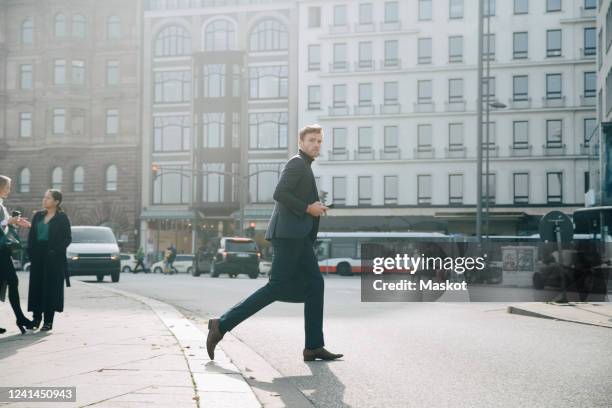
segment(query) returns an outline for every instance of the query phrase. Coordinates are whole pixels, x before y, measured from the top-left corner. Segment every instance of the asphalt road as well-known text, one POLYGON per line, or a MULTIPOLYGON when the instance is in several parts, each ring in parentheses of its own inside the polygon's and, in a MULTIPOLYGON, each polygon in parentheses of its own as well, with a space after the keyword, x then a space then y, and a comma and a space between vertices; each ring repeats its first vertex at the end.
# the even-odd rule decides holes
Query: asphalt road
MULTIPOLYGON (((299 304, 274 303, 234 329, 232 333, 264 358, 318 407, 583 407, 612 407, 612 329, 506 314, 506 303, 360 303, 360 279, 331 276, 326 279, 325 333, 328 350, 345 353, 343 361, 328 363, 304 363, 301 358, 303 343, 303 306, 299 304)), ((245 277, 212 279, 207 274, 197 278, 184 274, 168 276, 141 274, 123 274, 118 284, 102 283, 167 302, 203 318, 215 317, 265 283, 265 278, 252 280, 245 277)))

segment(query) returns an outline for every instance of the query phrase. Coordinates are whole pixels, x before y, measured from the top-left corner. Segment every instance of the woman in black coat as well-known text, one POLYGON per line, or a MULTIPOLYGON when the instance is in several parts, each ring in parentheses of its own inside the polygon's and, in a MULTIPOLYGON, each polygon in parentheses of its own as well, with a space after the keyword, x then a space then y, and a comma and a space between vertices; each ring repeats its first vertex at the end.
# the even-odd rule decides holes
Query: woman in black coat
POLYGON ((28 302, 28 310, 33 312, 35 326, 38 327, 44 313, 44 324, 40 331, 47 331, 52 330, 54 313, 63 311, 64 305, 64 279, 69 286, 66 255, 66 250, 71 241, 71 234, 70 221, 61 208, 62 195, 60 191, 52 189, 46 192, 43 201, 43 210, 36 212, 31 222, 32 226, 29 233, 28 244, 28 251, 31 263, 28 302))

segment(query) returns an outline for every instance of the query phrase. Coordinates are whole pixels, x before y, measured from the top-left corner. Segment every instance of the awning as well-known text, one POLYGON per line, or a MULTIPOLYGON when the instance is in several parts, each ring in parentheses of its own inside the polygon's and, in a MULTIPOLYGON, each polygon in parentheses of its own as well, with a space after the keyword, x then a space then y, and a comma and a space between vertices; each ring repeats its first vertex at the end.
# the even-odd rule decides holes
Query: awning
POLYGON ((195 219, 195 215, 193 211, 185 210, 159 209, 144 209, 141 213, 140 218, 144 220, 186 220, 191 221, 195 219))

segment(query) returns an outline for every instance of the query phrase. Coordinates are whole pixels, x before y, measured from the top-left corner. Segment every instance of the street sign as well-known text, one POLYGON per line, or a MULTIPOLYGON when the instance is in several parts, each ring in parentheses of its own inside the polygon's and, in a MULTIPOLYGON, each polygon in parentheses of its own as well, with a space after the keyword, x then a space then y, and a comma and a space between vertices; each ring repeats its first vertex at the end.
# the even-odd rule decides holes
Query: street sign
POLYGON ((571 241, 573 237, 573 225, 571 219, 565 214, 560 211, 551 211, 544 216, 540 221, 539 226, 539 230, 540 238, 542 241, 566 243, 571 241))

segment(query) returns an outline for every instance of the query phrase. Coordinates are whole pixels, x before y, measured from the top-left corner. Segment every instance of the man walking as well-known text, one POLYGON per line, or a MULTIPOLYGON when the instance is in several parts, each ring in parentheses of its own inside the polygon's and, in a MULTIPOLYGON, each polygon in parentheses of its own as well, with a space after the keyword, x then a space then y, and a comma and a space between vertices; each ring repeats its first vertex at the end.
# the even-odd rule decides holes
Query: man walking
POLYGON ((240 323, 274 301, 304 302, 305 336, 304 361, 312 361, 316 359, 333 360, 342 357, 342 354, 334 354, 324 349, 323 323, 324 283, 313 247, 318 231, 320 217, 329 209, 318 201, 317 188, 311 166, 312 161, 320 154, 323 132, 319 125, 311 125, 301 129, 299 133, 299 153, 290 159, 285 165, 273 195, 275 205, 266 235, 266 239, 271 241, 274 248, 274 253, 269 282, 250 296, 230 309, 218 319, 210 319, 208 324, 207 351, 210 358, 214 359, 214 349, 226 332, 230 331, 240 323))

